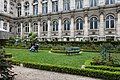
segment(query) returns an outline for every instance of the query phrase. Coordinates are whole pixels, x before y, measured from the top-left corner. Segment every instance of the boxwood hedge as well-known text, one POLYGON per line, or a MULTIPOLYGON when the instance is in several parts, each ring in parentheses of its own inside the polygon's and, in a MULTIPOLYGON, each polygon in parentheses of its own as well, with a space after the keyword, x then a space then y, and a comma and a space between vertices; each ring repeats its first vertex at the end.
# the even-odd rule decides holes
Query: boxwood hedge
POLYGON ((45 70, 49 71, 53 71, 63 73, 65 73, 77 75, 85 76, 97 78, 100 78, 108 80, 119 80, 120 78, 120 72, 114 72, 102 70, 85 69, 77 68, 62 66, 55 65, 45 64, 41 64, 29 62, 20 62, 14 61, 11 63, 16 64, 18 65, 23 64, 24 67, 32 68, 37 69, 45 70))

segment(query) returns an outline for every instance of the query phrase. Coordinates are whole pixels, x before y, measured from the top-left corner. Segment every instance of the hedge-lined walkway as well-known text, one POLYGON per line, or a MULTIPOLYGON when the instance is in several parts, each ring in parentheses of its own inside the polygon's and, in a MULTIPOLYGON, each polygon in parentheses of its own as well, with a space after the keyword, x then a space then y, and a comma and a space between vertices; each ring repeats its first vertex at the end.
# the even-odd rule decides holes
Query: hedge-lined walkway
POLYGON ((101 80, 103 79, 98 79, 87 77, 80 76, 67 74, 52 72, 46 71, 34 69, 22 67, 14 66, 14 67, 13 71, 17 74, 19 75, 15 76, 15 80, 101 80))

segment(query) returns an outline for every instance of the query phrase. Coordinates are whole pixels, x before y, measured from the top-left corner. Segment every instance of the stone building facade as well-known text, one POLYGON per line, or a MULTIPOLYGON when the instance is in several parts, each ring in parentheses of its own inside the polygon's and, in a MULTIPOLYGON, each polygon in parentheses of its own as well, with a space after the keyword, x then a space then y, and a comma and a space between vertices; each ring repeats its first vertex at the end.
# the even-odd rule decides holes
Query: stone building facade
POLYGON ((0 23, 0 27, 10 33, 22 38, 22 37, 26 36, 31 32, 35 33, 38 35, 38 39, 42 41, 43 40, 47 40, 52 41, 50 40, 65 41, 87 41, 85 40, 95 41, 116 40, 120 40, 120 0, 0 0, 0 23))

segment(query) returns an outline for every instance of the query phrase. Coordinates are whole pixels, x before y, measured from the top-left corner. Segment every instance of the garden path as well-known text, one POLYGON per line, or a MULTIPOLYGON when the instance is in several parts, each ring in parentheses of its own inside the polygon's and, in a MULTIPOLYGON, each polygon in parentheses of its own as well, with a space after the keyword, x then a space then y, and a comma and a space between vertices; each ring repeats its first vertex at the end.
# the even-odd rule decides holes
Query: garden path
POLYGON ((41 70, 34 69, 22 67, 20 66, 21 67, 17 66, 14 66, 13 71, 18 75, 15 76, 15 80, 101 80, 103 79, 98 79, 87 77, 80 76, 67 74, 61 73, 52 72, 41 70))

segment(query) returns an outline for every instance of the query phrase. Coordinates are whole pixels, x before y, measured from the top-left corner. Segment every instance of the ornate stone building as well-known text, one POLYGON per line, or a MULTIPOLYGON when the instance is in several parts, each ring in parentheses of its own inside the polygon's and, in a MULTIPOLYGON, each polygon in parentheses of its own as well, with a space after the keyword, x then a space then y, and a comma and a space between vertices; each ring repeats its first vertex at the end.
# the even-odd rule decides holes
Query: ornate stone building
POLYGON ((115 40, 120 40, 120 0, 0 0, 0 28, 4 29, 5 30, 11 34, 17 35, 22 38, 23 37, 27 35, 28 33, 33 32, 37 34, 39 40, 49 40, 68 41, 83 41, 88 40, 92 41, 94 40, 101 41, 110 40, 108 39, 115 40))

